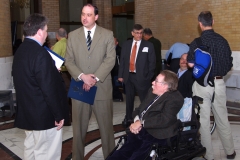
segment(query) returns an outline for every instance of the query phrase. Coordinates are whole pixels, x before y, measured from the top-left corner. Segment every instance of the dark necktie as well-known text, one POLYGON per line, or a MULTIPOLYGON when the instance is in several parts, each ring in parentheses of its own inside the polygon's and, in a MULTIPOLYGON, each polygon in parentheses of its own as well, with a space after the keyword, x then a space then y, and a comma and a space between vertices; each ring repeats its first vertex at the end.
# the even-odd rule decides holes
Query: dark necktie
POLYGON ((91 42, 92 42, 90 34, 91 34, 91 31, 88 31, 87 40, 86 44, 87 43, 88 52, 90 50, 91 42))

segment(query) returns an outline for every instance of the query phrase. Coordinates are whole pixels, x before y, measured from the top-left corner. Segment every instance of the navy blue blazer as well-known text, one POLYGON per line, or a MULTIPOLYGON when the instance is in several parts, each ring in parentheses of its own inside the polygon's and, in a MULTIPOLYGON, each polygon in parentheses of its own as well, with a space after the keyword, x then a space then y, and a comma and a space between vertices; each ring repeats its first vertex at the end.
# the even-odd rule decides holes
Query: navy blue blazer
MULTIPOLYGON (((140 86, 149 88, 151 84, 151 80, 154 75, 154 71, 156 66, 156 58, 153 44, 150 42, 143 40, 142 40, 140 45, 139 48, 136 61, 136 78, 139 80, 135 83, 138 83, 140 86), (148 52, 143 50, 145 47, 148 48, 148 52)), ((128 81, 129 75, 129 66, 131 51, 133 39, 129 40, 127 40, 122 46, 120 62, 118 77, 124 79, 124 83, 126 83, 128 81)))
POLYGON ((15 126, 22 129, 31 130, 44 130, 49 129, 55 127, 55 121, 59 121, 68 117, 64 115, 68 111, 67 106, 67 97, 64 85, 61 77, 58 71, 55 66, 54 62, 48 52, 41 46, 35 41, 31 39, 25 38, 23 43, 19 47, 14 56, 13 64, 12 69, 13 78, 16 91, 17 106, 16 113, 15 122, 15 126))

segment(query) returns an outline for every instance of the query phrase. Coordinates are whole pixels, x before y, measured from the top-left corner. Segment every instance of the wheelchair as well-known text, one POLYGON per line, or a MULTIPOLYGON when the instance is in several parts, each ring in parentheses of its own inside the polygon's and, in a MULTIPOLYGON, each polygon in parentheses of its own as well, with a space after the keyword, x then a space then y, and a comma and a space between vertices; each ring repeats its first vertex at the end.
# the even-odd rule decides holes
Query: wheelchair
MULTIPOLYGON (((149 149, 149 153, 147 157, 143 157, 143 159, 141 160, 149 159, 150 156, 152 160, 191 160, 196 157, 200 157, 205 154, 206 150, 206 148, 202 146, 201 142, 200 141, 200 136, 199 132, 200 124, 199 120, 200 116, 199 115, 200 107, 198 102, 203 100, 203 99, 197 96, 193 96, 195 97, 192 97, 192 112, 191 121, 186 122, 182 122, 179 120, 178 134, 176 139, 172 141, 171 141, 169 137, 168 142, 166 146, 158 146, 158 144, 153 144, 149 149), (190 130, 185 130, 182 128, 190 126, 190 130), (196 106, 197 110, 196 112, 195 108, 196 106)), ((117 149, 127 141, 127 135, 121 136, 116 146, 106 159, 107 160, 117 149)), ((210 133, 212 130, 212 128, 210 128, 210 133)), ((215 125, 212 127, 214 127, 213 132, 215 128, 215 125)))

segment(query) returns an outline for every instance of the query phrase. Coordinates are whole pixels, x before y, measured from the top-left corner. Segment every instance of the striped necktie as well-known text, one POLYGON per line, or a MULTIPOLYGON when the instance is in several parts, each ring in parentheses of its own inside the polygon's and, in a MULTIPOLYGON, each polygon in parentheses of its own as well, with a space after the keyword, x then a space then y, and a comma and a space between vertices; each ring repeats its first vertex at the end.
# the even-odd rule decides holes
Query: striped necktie
POLYGON ((87 40, 86 44, 87 43, 88 52, 90 50, 91 42, 92 42, 90 34, 91 34, 91 31, 88 31, 87 40))

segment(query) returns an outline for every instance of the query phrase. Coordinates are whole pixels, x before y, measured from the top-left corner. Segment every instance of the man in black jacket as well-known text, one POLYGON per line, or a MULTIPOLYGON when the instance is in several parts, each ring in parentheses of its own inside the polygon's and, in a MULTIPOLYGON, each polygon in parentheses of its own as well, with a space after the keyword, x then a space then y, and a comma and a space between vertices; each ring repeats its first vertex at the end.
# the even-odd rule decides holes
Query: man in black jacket
POLYGON ((119 81, 125 84, 126 100, 126 116, 123 122, 124 126, 128 126, 132 120, 132 114, 134 107, 134 103, 135 93, 137 92, 141 102, 143 101, 151 84, 152 79, 154 74, 156 59, 154 48, 152 43, 144 40, 142 38, 143 31, 143 27, 139 24, 135 24, 133 27, 132 32, 133 39, 128 40, 122 44, 122 48, 120 62, 118 77, 119 81))
POLYGON ((140 105, 133 113, 134 121, 129 127, 131 132, 128 135, 127 142, 107 160, 137 160, 144 159, 148 156, 148 160, 151 158, 148 154, 152 144, 158 143, 159 146, 163 145, 167 145, 167 139, 169 138, 174 139, 176 136, 178 131, 177 129, 179 122, 177 119, 177 114, 181 108, 183 104, 183 98, 177 89, 178 83, 178 78, 174 72, 167 70, 163 70, 152 83, 152 88, 150 88, 145 99, 140 105))
POLYGON ((187 98, 191 98, 192 96, 192 87, 194 80, 193 76, 192 75, 192 69, 188 69, 187 60, 187 53, 185 53, 181 56, 179 66, 181 67, 178 70, 177 74, 179 79, 178 84, 178 88, 177 88, 180 93, 181 93, 184 98, 189 97, 187 98))
POLYGON ((156 58, 156 65, 154 73, 154 76, 152 80, 154 80, 158 75, 162 69, 162 65, 161 67, 162 63, 161 50, 161 42, 157 39, 154 37, 153 38, 152 32, 150 28, 145 28, 143 31, 143 39, 148 41, 152 43, 154 47, 156 58))
POLYGON ((23 42, 17 50, 14 58, 12 70, 14 83, 16 91, 17 102, 17 106, 15 122, 15 126, 25 130, 26 136, 24 143, 24 159, 48 160, 52 159, 57 160, 61 158, 62 138, 62 127, 64 123, 64 119, 68 118, 66 113, 68 109, 67 104, 66 93, 63 81, 55 65, 53 60, 47 51, 42 46, 47 36, 47 25, 48 21, 47 18, 40 14, 32 14, 24 21, 23 30, 25 38, 23 42))

